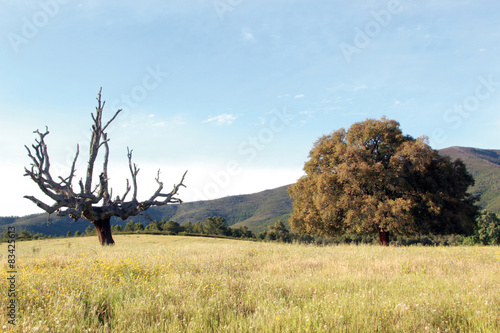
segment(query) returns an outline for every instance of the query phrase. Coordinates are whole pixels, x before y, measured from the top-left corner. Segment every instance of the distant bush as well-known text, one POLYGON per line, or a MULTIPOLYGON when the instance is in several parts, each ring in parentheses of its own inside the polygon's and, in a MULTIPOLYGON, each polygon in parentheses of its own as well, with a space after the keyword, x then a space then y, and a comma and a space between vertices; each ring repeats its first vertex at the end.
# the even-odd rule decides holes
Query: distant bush
POLYGON ((496 245, 500 244, 500 219, 498 215, 494 213, 487 211, 483 211, 477 220, 478 224, 476 232, 475 237, 478 243, 485 245, 496 245))

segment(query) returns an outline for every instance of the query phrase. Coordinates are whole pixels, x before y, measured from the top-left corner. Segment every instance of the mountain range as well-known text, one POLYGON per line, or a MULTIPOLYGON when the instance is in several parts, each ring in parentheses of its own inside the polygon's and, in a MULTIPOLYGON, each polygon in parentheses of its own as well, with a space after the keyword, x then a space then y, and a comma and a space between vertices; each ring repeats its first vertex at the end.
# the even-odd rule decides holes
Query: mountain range
MULTIPOLYGON (((151 220, 173 220, 182 224, 190 222, 204 221, 208 216, 223 216, 230 227, 246 226, 254 232, 267 231, 267 226, 273 224, 279 219, 287 224, 292 208, 292 200, 287 193, 288 185, 253 194, 231 196, 214 200, 183 203, 185 204, 150 208, 147 212, 147 216, 137 216, 125 221, 113 219, 112 225, 119 224, 123 226, 130 220, 141 222, 145 225, 151 220)), ((500 150, 492 150, 463 147, 451 147, 439 150, 440 154, 449 156, 453 160, 459 158, 464 162, 475 180, 475 184, 469 192, 480 197, 478 204, 481 208, 500 214, 500 150)), ((15 226, 19 230, 25 229, 33 233, 41 233, 58 236, 65 235, 69 230, 72 234, 78 230, 82 232, 91 224, 83 219, 76 222, 69 218, 51 217, 49 220, 47 214, 35 214, 22 217, 0 217, 0 229, 4 229, 9 226, 15 226)))
POLYGON ((465 163, 468 170, 475 179, 475 185, 470 188, 469 192, 480 197, 478 205, 484 209, 500 214, 500 150, 492 150, 463 147, 451 147, 445 149, 439 150, 440 154, 450 156, 451 160, 460 159, 465 163))

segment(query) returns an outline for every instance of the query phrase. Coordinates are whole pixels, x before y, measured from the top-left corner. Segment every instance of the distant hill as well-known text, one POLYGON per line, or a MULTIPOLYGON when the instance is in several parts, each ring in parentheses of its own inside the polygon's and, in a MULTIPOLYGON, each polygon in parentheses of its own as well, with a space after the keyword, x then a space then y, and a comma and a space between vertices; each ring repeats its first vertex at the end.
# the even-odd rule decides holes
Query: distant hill
MULTIPOLYGON (((233 227, 246 226, 252 231, 257 232, 267 230, 267 225, 272 224, 279 219, 286 223, 292 211, 292 201, 287 192, 288 185, 253 194, 230 196, 223 198, 214 200, 185 203, 179 206, 153 207, 148 210, 148 214, 154 219, 159 220, 173 220, 183 224, 189 222, 204 221, 206 217, 215 216, 220 216, 225 218, 228 225, 233 227)), ((137 217, 132 220, 138 221, 137 217)))
MULTIPOLYGON (((231 196, 214 200, 185 203, 181 206, 176 205, 150 208, 146 213, 154 220, 173 220, 183 224, 189 222, 203 221, 210 216, 223 216, 229 225, 235 227, 246 226, 255 233, 266 230, 268 225, 274 224, 279 218, 288 226, 288 219, 292 211, 292 200, 286 192, 289 185, 253 194, 231 196)), ((490 150, 462 147, 451 147, 439 150, 440 154, 448 156, 453 160, 459 158, 465 163, 470 173, 475 177, 476 185, 470 189, 471 193, 479 195, 481 199, 479 203, 481 207, 500 214, 500 150, 490 150)), ((78 229, 81 233, 91 224, 83 219, 75 222, 68 218, 51 217, 50 221, 47 220, 47 214, 37 214, 21 217, 0 217, 0 229, 4 229, 8 226, 15 226, 20 230, 25 229, 33 233, 40 232, 49 235, 65 235, 69 230, 73 235, 78 229)), ((137 216, 129 219, 146 225, 150 222, 145 216, 137 216)), ((129 221, 113 219, 112 225, 119 224, 123 226, 129 221)))
POLYGON ((480 200, 479 205, 483 208, 496 213, 500 215, 500 150, 490 150, 465 147, 452 147, 439 150, 440 154, 448 156, 453 160, 458 158, 462 160, 467 167, 468 171, 472 174, 475 180, 475 186, 470 189, 471 194, 480 195, 480 200))
MULTIPOLYGON (((292 201, 286 192, 289 185, 253 194, 230 196, 220 199, 185 203, 181 205, 172 205, 160 207, 151 207, 146 214, 153 220, 173 220, 181 224, 190 222, 195 223, 199 221, 203 222, 209 216, 220 216, 225 218, 229 226, 235 227, 246 226, 254 232, 267 231, 267 226, 280 219, 287 225, 292 209, 292 201)), ((51 216, 50 221, 47 214, 35 214, 22 217, 0 217, 0 229, 4 229, 8 226, 15 226, 19 231, 24 229, 34 233, 42 233, 57 236, 65 235, 69 230, 72 235, 78 230, 82 233, 91 223, 84 219, 75 222, 68 217, 51 216)), ((114 218, 111 222, 113 226, 119 224, 123 226, 130 220, 141 222, 145 225, 151 221, 145 216, 136 216, 124 221, 114 218)))
POLYGON ((60 217, 52 217, 48 220, 48 214, 33 214, 21 217, 0 217, 0 230, 2 231, 11 226, 16 227, 16 231, 27 230, 34 234, 38 233, 42 233, 46 235, 52 235, 56 236, 65 235, 69 231, 73 234, 78 230, 82 233, 91 223, 82 219, 75 223, 71 218, 67 217, 62 218, 60 217))

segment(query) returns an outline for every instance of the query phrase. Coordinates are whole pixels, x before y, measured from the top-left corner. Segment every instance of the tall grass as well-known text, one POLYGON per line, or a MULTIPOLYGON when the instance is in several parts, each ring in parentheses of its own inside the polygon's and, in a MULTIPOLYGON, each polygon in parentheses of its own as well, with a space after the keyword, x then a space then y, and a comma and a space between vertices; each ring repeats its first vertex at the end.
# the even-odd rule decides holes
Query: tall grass
MULTIPOLYGON (((500 328, 500 247, 411 247, 337 246, 319 247, 307 245, 266 243, 175 236, 123 235, 116 236, 117 246, 101 248, 93 237, 36 241, 18 243, 18 313, 16 326, 8 325, 6 315, 1 316, 3 331, 30 332, 322 332, 497 332, 500 328)), ((2 309, 6 309, 7 296, 6 283, 1 284, 2 309)), ((5 263, 7 248, 3 243, 0 254, 5 263)), ((4 264, 0 279, 6 282, 6 268, 4 264)))

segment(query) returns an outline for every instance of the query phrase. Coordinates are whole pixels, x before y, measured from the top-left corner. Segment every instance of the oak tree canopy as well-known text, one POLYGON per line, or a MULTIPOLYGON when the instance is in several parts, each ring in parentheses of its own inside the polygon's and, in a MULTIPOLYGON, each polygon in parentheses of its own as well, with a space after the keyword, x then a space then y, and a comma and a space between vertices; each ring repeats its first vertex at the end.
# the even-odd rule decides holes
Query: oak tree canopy
POLYGON ((467 193, 467 189, 474 184, 474 180, 461 160, 451 161, 449 157, 442 156, 428 145, 426 136, 416 139, 403 134, 398 122, 384 118, 379 120, 369 119, 354 124, 347 130, 342 128, 320 138, 314 145, 304 166, 305 175, 289 188, 288 193, 294 200, 290 223, 292 230, 315 235, 338 235, 347 233, 364 234, 379 233, 379 243, 387 246, 389 234, 401 234, 405 235, 417 233, 452 234, 471 234, 475 228, 477 209, 475 205, 476 198, 467 193))

